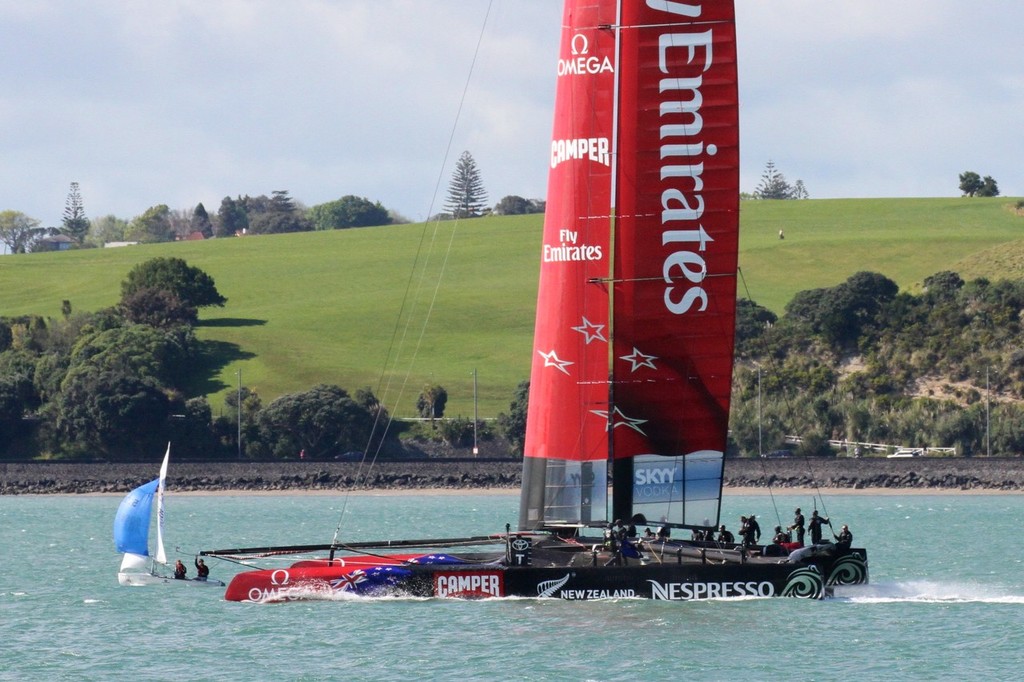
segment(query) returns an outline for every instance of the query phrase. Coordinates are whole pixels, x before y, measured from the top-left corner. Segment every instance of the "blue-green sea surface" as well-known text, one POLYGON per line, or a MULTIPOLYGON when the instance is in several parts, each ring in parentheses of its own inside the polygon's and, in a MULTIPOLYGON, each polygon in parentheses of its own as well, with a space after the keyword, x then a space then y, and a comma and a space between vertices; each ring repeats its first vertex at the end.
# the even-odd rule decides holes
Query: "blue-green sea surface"
MULTIPOLYGON (((869 548, 872 584, 821 602, 786 599, 750 599, 672 603, 641 600, 582 602, 524 599, 476 601, 388 598, 260 605, 225 602, 222 588, 120 587, 115 579, 120 558, 113 548, 111 525, 120 496, 4 496, 0 505, 0 680, 629 680, 1020 680, 1024 647, 1024 565, 1022 495, 828 495, 823 509, 837 523, 849 523, 858 544, 869 548)), ((422 495, 169 496, 167 508, 167 552, 191 566, 199 549, 330 542, 344 510, 341 536, 348 541, 390 538, 441 537, 498 532, 517 521, 518 494, 422 495)), ((810 495, 726 496, 722 520, 735 532, 739 515, 757 514, 765 531, 790 522, 794 505, 812 509, 810 495)), ((226 581, 243 567, 213 560, 212 575, 226 581)))

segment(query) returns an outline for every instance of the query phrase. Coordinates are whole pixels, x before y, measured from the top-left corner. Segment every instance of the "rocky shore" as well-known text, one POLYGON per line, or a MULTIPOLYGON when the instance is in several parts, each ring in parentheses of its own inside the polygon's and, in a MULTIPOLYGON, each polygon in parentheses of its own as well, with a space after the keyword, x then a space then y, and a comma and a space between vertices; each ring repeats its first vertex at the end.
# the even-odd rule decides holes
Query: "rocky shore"
MULTIPOLYGON (((322 492, 355 489, 388 490, 447 489, 471 490, 519 488, 521 464, 517 459, 446 459, 376 463, 362 481, 359 463, 343 462, 174 462, 167 485, 176 492, 322 492)), ((816 488, 836 490, 897 489, 947 491, 1024 491, 1024 458, 995 458, 821 459, 785 458, 781 459, 731 459, 726 463, 726 488, 816 488)), ((87 463, 0 463, 0 495, 49 494, 123 493, 155 477, 160 463, 87 463)))

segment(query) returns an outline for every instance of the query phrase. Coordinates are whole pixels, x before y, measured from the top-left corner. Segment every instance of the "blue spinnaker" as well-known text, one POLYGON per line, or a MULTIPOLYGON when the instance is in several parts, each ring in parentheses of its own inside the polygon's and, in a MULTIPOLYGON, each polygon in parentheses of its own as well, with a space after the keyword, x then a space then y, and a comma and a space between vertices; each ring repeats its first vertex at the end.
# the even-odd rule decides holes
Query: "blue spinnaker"
POLYGON ((159 483, 159 479, 155 479, 131 491, 121 502, 115 516, 113 528, 115 545, 118 551, 144 556, 148 556, 148 538, 152 508, 152 502, 159 483))

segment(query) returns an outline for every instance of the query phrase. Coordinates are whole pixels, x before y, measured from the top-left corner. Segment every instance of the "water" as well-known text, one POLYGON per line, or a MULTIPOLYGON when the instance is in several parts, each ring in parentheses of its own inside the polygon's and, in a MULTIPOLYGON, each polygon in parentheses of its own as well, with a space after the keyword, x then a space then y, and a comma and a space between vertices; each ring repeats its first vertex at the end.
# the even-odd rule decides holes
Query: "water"
MULTIPOLYGON (((555 680, 800 679, 1003 680, 1019 678, 1020 651, 1024 649, 1024 551, 1020 548, 1022 495, 829 496, 825 501, 834 522, 849 523, 859 543, 869 547, 872 585, 831 600, 756 599, 680 603, 628 600, 583 603, 526 599, 473 602, 398 598, 261 605, 224 602, 222 588, 118 587, 111 524, 120 497, 0 497, 0 680, 307 680, 366 679, 555 680)), ((255 545, 329 542, 344 498, 339 496, 171 496, 168 505, 168 552, 191 567, 196 550, 255 545)), ((389 537, 437 537, 499 531, 517 519, 518 494, 453 496, 351 496, 345 512, 344 537, 349 540, 389 537)), ((782 520, 776 520, 771 496, 727 496, 722 518, 734 531, 740 514, 758 513, 763 531, 790 521, 793 506, 812 507, 810 497, 774 496, 782 520)), ((214 559, 211 573, 227 581, 238 568, 214 559)))

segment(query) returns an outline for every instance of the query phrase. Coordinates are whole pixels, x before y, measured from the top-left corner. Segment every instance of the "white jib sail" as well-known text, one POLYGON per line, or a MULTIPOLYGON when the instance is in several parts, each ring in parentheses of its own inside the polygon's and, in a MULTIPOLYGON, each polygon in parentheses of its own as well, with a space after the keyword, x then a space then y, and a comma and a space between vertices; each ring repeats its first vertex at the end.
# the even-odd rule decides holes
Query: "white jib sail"
POLYGON ((167 562, 163 539, 164 529, 164 501, 165 481, 167 473, 168 463, 170 451, 170 444, 169 442, 160 471, 158 488, 157 493, 157 546, 155 560, 157 563, 166 564, 167 562))

